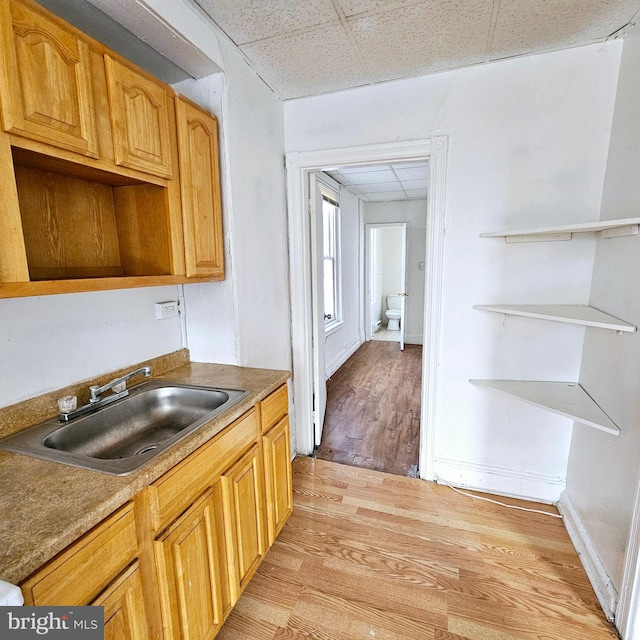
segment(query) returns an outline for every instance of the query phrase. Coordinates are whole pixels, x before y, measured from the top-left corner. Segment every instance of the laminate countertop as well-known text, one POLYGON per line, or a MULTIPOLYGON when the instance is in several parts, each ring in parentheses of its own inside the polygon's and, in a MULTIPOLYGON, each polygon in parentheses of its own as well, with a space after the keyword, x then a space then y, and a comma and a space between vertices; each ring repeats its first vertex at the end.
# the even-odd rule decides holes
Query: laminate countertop
MULTIPOLYGON (((32 573, 178 463, 287 381, 289 373, 285 371, 249 368, 227 365, 187 363, 153 378, 181 383, 249 390, 248 396, 131 474, 124 476, 116 476, 16 454, 0 451, 0 578, 18 585, 32 573)), ((0 421, 8 422, 12 414, 0 411, 0 421)), ((51 415, 42 415, 41 420, 49 419, 51 415)))

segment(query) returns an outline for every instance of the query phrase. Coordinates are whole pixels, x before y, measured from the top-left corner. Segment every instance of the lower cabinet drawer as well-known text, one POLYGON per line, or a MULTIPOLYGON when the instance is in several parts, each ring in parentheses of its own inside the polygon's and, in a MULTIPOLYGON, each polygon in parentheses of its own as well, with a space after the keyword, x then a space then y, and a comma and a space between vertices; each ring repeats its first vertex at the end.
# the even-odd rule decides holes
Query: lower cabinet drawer
POLYGON ((116 512, 88 533, 21 585, 26 605, 77 606, 89 604, 137 555, 137 540, 133 504, 129 503, 116 512))

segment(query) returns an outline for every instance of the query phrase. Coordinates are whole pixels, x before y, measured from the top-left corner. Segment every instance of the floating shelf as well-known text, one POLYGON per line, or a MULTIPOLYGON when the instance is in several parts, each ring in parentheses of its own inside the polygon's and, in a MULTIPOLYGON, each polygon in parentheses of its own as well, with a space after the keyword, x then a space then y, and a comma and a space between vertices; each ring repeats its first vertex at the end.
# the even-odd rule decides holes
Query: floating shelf
POLYGON ((535 318, 571 324, 607 329, 619 332, 635 332, 637 327, 590 306, 580 305, 474 305, 474 309, 525 317, 535 318))
POLYGON ((528 229, 485 233, 479 235, 484 238, 495 237, 504 237, 507 242, 525 242, 571 240, 573 233, 600 232, 605 237, 616 237, 639 234, 640 217, 622 219, 601 221, 586 223, 528 229))
POLYGON ((514 397, 522 401, 614 435, 620 435, 620 429, 602 410, 578 383, 562 382, 549 382, 510 380, 492 380, 470 379, 472 384, 509 396, 514 397))

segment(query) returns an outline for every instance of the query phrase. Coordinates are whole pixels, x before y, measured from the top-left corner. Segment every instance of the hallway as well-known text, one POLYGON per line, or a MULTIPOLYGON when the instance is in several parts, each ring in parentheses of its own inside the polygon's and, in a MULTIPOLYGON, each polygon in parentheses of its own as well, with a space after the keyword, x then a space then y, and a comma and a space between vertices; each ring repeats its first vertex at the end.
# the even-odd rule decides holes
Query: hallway
POLYGON ((407 345, 402 352, 397 342, 372 342, 365 342, 333 376, 327 383, 327 404, 322 441, 315 455, 319 459, 406 476, 417 476, 419 445, 422 345, 407 345))

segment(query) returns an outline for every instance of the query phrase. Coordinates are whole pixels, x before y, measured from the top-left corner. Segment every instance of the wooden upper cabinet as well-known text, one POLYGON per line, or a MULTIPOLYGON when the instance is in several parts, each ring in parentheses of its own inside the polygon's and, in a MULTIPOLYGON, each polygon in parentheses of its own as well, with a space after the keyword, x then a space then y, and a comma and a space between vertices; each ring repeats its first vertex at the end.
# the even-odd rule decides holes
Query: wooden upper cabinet
POLYGON ((2 0, 0 7, 1 48, 0 97, 4 130, 94 158, 98 158, 98 146, 90 72, 89 47, 74 30, 65 28, 61 22, 55 22, 20 2, 2 0))
POLYGON ((185 245, 186 275, 190 277, 199 276, 211 276, 217 279, 224 279, 224 263, 217 124, 215 117, 180 98, 176 98, 176 110, 181 191, 185 245))
POLYGON ((105 53, 105 63, 115 163, 121 166, 142 171, 165 178, 172 178, 172 139, 170 135, 169 100, 164 86, 122 64, 109 55, 105 53))

